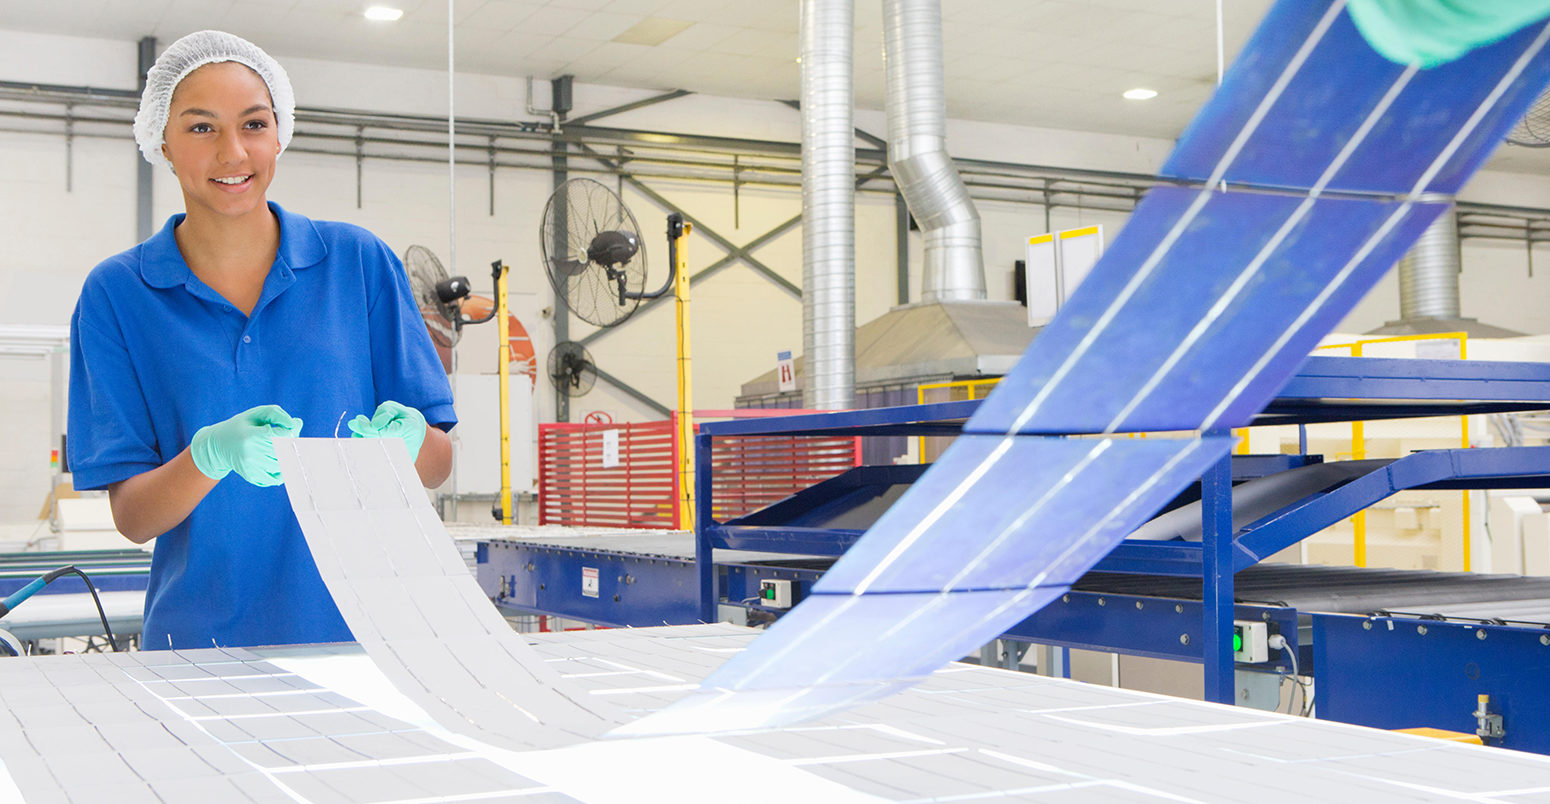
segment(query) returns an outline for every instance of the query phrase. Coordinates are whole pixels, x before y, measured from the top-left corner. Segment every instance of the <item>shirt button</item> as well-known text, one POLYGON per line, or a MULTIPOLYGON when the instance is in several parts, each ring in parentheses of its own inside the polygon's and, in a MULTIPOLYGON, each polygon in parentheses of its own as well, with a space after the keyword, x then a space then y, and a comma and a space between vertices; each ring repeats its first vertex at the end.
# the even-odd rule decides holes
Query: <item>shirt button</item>
POLYGON ((251 343, 251 336, 244 335, 242 339, 243 343, 251 343))

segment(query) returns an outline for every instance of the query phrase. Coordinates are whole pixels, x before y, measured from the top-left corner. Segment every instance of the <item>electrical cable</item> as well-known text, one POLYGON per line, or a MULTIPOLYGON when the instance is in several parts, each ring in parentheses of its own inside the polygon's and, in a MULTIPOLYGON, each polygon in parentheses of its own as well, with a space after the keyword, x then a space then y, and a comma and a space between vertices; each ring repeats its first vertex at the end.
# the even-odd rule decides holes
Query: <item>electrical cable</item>
POLYGON ((116 653, 119 649, 118 642, 114 636, 96 587, 86 574, 73 565, 69 565, 48 573, 56 578, 66 574, 75 574, 82 579, 91 595, 98 612, 100 620, 109 643, 110 649, 116 653))
POLYGON ((119 651, 118 643, 112 632, 97 590, 94 584, 86 574, 72 564, 52 570, 36 579, 0 602, 0 617, 4 616, 49 583, 67 574, 77 574, 84 582, 94 601, 106 636, 113 651, 119 651))
MULTIPOLYGON (((1302 689, 1303 705, 1300 710, 1299 716, 1307 717, 1311 703, 1311 696, 1308 683, 1302 680, 1298 663, 1299 661, 1296 651, 1292 650, 1282 634, 1271 634, 1267 641, 1269 647, 1277 648, 1290 659, 1292 666, 1292 671, 1290 675, 1282 674, 1282 680, 1290 679, 1302 689)), ((1292 699, 1288 699, 1288 714, 1291 714, 1292 699)))

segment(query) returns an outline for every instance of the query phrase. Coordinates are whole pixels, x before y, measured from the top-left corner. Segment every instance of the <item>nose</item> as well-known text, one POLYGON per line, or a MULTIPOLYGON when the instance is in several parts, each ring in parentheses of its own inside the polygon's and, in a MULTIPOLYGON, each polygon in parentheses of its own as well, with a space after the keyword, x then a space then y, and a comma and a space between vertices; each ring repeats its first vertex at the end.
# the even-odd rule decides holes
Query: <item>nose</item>
POLYGON ((227 128, 222 130, 217 139, 216 155, 219 162, 224 165, 239 163, 245 159, 245 149, 241 141, 239 129, 227 128))

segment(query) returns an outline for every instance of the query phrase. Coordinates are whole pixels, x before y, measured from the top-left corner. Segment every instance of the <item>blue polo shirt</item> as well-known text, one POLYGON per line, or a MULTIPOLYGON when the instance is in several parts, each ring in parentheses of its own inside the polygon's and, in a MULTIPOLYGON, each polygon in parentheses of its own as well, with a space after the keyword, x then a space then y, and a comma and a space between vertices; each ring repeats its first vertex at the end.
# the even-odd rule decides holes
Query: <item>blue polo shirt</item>
MULTIPOLYGON (((72 319, 68 456, 77 489, 99 489, 165 464, 186 448, 197 430, 260 404, 277 404, 304 421, 303 437, 333 437, 339 420, 373 412, 379 403, 390 399, 421 410, 429 423, 449 430, 455 423, 451 392, 398 258, 373 234, 350 224, 309 220, 269 203, 280 224, 280 246, 251 317, 244 314, 190 272, 172 233, 184 216, 176 215, 152 238, 99 264, 87 278, 72 319)), ((350 641, 351 634, 322 581, 282 486, 259 488, 233 472, 220 481, 183 522, 156 539, 144 614, 142 646, 148 649, 350 641)))

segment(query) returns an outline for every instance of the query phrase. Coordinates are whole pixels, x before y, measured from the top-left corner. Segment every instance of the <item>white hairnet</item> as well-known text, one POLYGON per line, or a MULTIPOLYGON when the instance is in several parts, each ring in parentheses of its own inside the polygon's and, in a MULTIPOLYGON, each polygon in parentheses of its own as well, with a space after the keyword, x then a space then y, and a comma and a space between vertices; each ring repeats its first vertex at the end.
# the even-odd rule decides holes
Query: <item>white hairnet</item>
POLYGON ((237 36, 220 31, 204 30, 182 37, 166 49, 148 71, 146 84, 134 123, 135 139, 145 159, 152 164, 171 167, 161 152, 172 96, 179 83, 196 69, 207 64, 227 61, 243 64, 258 74, 268 87, 276 119, 279 144, 282 152, 289 145, 294 129, 295 96, 287 74, 275 60, 257 46, 237 36))

